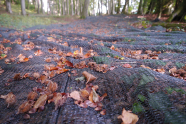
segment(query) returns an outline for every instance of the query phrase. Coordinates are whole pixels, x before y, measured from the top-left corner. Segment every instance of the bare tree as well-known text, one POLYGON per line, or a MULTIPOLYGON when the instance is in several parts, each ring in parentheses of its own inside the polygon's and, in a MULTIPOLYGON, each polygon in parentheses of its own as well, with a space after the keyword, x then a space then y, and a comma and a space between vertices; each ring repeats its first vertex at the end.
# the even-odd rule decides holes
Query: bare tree
POLYGON ((21 12, 24 17, 26 15, 25 6, 25 0, 21 0, 21 12))
POLYGON ((81 14, 81 18, 86 18, 88 16, 88 12, 89 0, 85 0, 82 13, 81 14))
POLYGON ((43 0, 41 0, 41 12, 44 13, 43 6, 43 0))
POLYGON ((11 1, 10 0, 6 0, 6 7, 7 13, 8 11, 11 15, 12 14, 11 5, 11 1))

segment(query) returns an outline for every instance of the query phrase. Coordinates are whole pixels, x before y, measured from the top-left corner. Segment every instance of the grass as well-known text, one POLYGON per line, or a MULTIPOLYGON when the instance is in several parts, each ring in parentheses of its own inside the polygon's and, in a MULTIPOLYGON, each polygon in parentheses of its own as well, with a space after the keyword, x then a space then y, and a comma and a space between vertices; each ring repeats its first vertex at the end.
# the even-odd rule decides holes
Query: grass
POLYGON ((158 23, 153 23, 152 26, 160 26, 164 27, 168 29, 170 28, 174 31, 183 30, 183 28, 185 32, 186 28, 186 24, 184 23, 168 23, 156 22, 158 23))
POLYGON ((78 16, 58 16, 43 14, 36 14, 36 12, 32 6, 31 4, 30 7, 32 9, 26 9, 27 16, 22 16, 21 13, 21 5, 13 4, 11 4, 11 6, 13 14, 10 14, 6 12, 6 8, 1 1, 0 6, 0 13, 1 11, 0 18, 0 27, 13 28, 11 29, 21 30, 38 25, 48 25, 56 23, 61 23, 65 24, 73 21, 74 20, 78 19, 78 16))

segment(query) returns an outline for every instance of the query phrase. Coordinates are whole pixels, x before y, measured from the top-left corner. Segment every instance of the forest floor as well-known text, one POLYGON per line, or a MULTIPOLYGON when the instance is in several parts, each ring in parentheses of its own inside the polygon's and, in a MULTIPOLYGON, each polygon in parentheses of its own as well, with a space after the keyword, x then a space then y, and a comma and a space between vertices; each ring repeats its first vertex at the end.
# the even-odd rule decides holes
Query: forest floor
POLYGON ((87 19, 74 21, 67 24, 38 25, 23 29, 22 31, 4 27, 0 27, 0 67, 1 65, 0 74, 0 92, 1 96, 0 103, 0 123, 72 123, 79 124, 83 123, 90 124, 107 124, 111 123, 116 124, 122 121, 117 117, 122 114, 123 108, 130 110, 139 117, 138 124, 147 123, 186 123, 186 65, 186 36, 184 31, 170 31, 161 26, 155 26, 151 27, 151 23, 133 16, 125 15, 114 15, 110 16, 88 17, 87 19), (16 102, 12 96, 11 92, 16 96, 16 102), (7 106, 8 103, 13 105, 7 106), (36 97, 35 93, 39 94, 36 97))

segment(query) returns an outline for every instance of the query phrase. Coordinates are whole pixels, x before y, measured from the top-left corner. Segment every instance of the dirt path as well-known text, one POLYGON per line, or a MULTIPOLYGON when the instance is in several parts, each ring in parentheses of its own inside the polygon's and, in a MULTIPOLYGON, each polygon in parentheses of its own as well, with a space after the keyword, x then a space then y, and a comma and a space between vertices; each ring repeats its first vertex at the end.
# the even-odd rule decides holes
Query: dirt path
POLYGON ((165 32, 165 29, 161 27, 153 27, 146 29, 136 29, 128 24, 138 21, 136 17, 132 17, 121 15, 119 16, 111 16, 89 17, 85 20, 80 20, 66 25, 60 24, 55 24, 48 26, 39 25, 31 28, 26 29, 22 32, 4 28, 0 28, 1 54, 1 58, 6 57, 0 61, 0 66, 4 71, 0 76, 1 81, 0 86, 1 89, 0 94, 4 95, 13 92, 16 96, 17 102, 8 109, 4 99, 0 99, 0 123, 57 123, 94 124, 111 123, 116 124, 122 122, 117 117, 122 114, 122 109, 130 110, 137 114, 139 118, 138 124, 147 123, 182 123, 186 122, 185 107, 186 103, 185 99, 186 89, 186 72, 185 68, 178 70, 186 65, 186 36, 184 32, 165 32), (56 111, 54 103, 50 103, 46 102, 44 110, 30 115, 30 119, 24 119, 25 114, 16 114, 20 105, 27 100, 28 93, 32 91, 34 87, 41 88, 36 92, 40 92, 49 85, 42 84, 40 80, 32 75, 36 72, 45 75, 49 74, 48 78, 53 82, 58 83, 58 89, 54 92, 70 93, 76 90, 83 89, 86 85, 84 80, 77 82, 75 78, 82 77, 82 71, 87 71, 98 78, 90 83, 100 86, 96 92, 101 96, 106 92, 108 96, 104 98, 102 102, 103 105, 102 110, 106 110, 106 114, 104 115, 90 107, 84 108, 74 104, 74 100, 70 98, 60 107, 56 111), (67 72, 58 72, 61 65, 66 69, 71 69, 67 72), (77 54, 77 49, 79 52, 82 47, 84 56, 77 54), (50 68, 56 67, 55 70, 46 69, 50 64, 54 64, 50 68), (27 73, 30 73, 29 78, 21 79, 27 73), (20 77, 13 77, 20 72, 20 77), (88 62, 96 62, 93 66, 88 62), (65 57, 71 64, 65 62, 65 57), (5 59, 11 60, 5 64, 5 59), (22 53, 23 59, 19 58, 22 53))

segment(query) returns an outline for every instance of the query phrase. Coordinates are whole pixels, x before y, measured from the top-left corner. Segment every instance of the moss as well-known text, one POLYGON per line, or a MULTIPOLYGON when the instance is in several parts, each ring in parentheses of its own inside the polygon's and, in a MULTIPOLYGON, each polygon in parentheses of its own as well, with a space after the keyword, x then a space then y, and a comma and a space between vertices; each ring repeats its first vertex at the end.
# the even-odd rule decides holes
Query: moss
POLYGON ((174 30, 177 30, 182 29, 186 30, 186 24, 182 24, 172 23, 164 23, 156 22, 158 23, 153 23, 152 26, 161 26, 167 28, 167 29, 170 28, 174 30))

